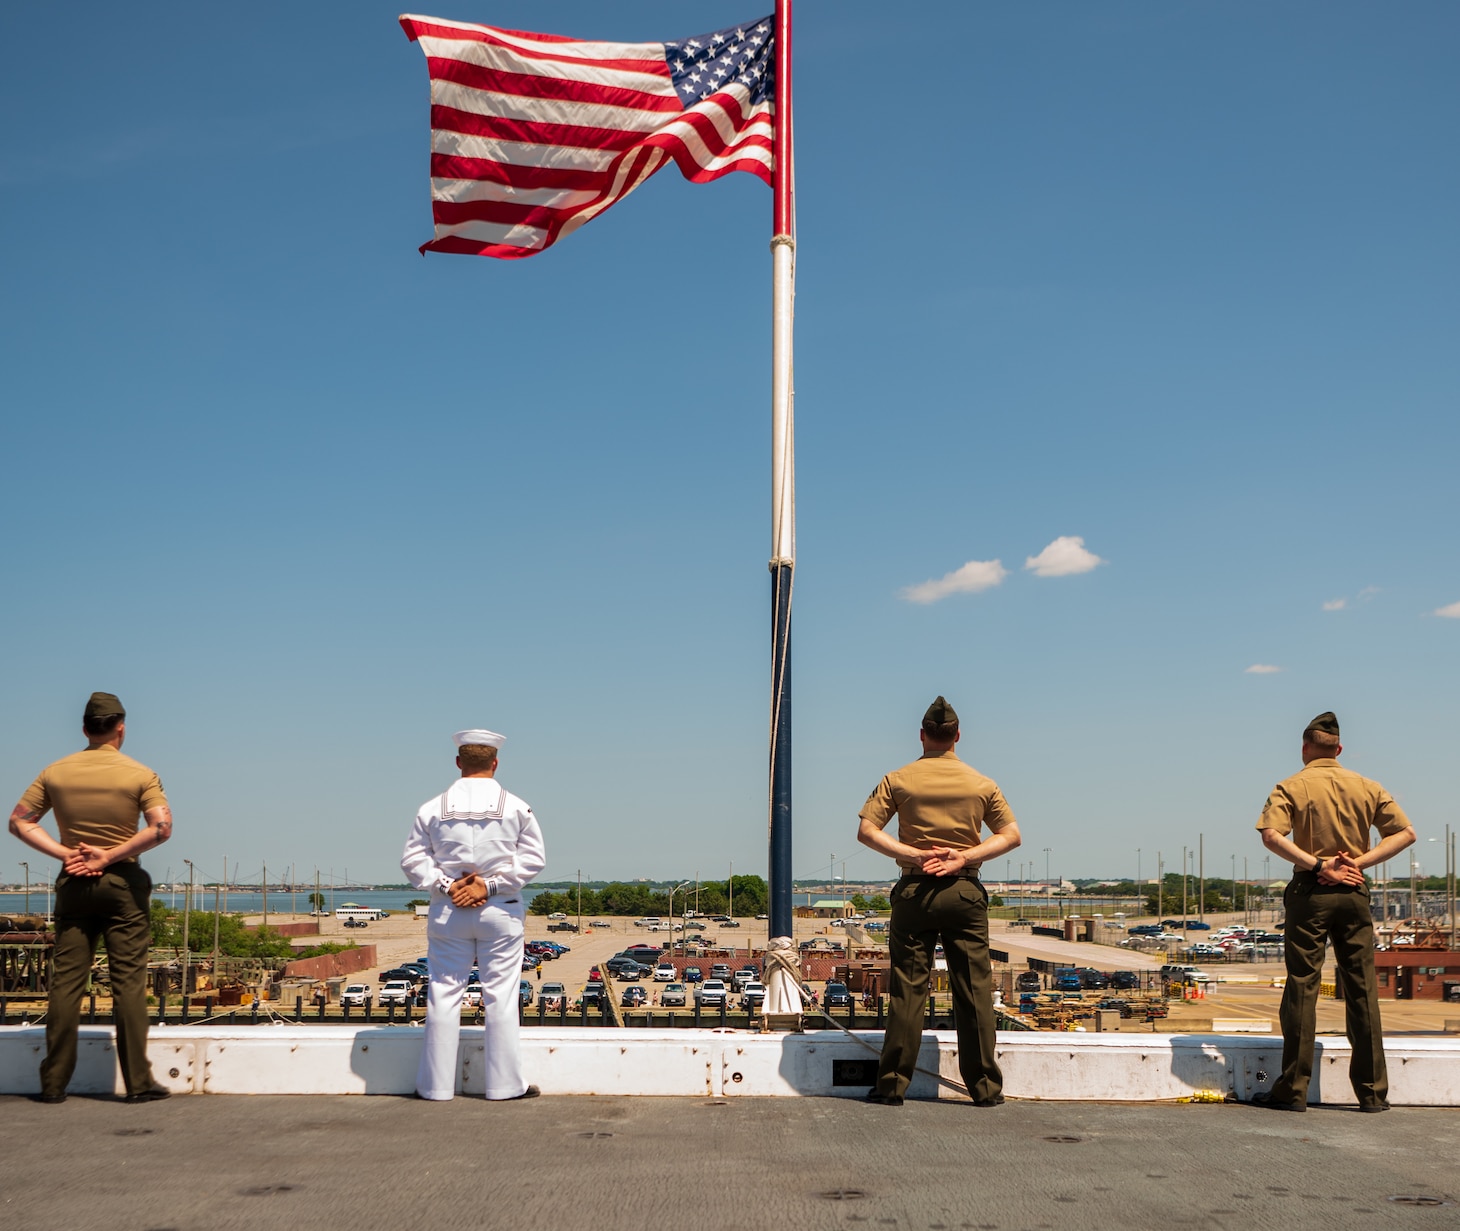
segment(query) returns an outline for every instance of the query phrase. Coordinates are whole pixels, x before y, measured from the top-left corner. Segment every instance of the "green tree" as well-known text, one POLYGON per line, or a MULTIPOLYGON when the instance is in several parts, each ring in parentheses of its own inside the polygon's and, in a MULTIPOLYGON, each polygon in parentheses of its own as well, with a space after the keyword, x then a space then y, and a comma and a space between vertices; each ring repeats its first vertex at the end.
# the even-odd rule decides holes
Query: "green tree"
POLYGON ((849 900, 852 907, 859 912, 865 911, 870 909, 868 899, 860 893, 854 893, 849 900))
POLYGON ((326 899, 322 892, 314 892, 309 894, 307 900, 313 910, 321 912, 325 910, 326 899))

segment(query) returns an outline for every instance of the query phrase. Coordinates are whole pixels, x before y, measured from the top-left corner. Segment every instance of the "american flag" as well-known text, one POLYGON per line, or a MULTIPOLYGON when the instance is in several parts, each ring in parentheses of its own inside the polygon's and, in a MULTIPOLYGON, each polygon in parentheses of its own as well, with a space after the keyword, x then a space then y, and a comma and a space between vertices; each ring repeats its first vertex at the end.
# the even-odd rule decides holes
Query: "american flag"
POLYGON ((675 42, 630 44, 579 40, 405 14, 400 25, 426 54, 431 84, 431 180, 435 237, 420 250, 514 258, 540 253, 624 197, 672 159, 692 182, 707 182, 735 171, 748 171, 770 184, 773 170, 774 28, 771 17, 675 42))

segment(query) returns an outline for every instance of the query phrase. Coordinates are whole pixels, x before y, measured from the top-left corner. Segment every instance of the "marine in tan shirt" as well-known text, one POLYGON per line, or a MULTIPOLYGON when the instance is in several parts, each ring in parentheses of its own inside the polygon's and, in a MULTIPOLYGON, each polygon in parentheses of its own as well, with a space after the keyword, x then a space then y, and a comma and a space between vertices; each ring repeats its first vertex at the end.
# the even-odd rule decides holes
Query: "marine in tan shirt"
POLYGON ((1345 1028, 1351 1047, 1349 1078, 1361 1112, 1387 1111, 1388 1082, 1374 966, 1374 930, 1364 870, 1391 858, 1415 841, 1409 818, 1381 785, 1338 764, 1342 749, 1338 719, 1331 710, 1315 717, 1303 731, 1301 757, 1305 768, 1272 789, 1256 826, 1267 849, 1294 864, 1295 872, 1284 892, 1284 954, 1287 974, 1279 1013, 1284 1042, 1282 1069, 1270 1090, 1253 1095, 1253 1104, 1275 1110, 1305 1112, 1313 1068, 1317 1002, 1330 944, 1345 1005, 1345 1028), (1370 830, 1378 830, 1379 842, 1371 845, 1370 830))
POLYGON ((988 933, 988 893, 976 876, 980 864, 1021 844, 1018 825, 996 783, 959 759, 954 750, 961 735, 957 711, 940 695, 925 713, 919 735, 923 756, 883 777, 859 813, 858 841, 894 859, 903 873, 891 891, 889 1017, 875 1085, 868 1093, 869 1102, 900 1107, 911 1081, 921 1045, 923 1019, 936 945, 942 941, 953 999, 960 1075, 975 1108, 1002 1105, 1002 1074, 998 1064, 988 933), (897 837, 885 832, 894 814, 898 817, 897 837))
POLYGON ((129 1103, 167 1098, 170 1091, 155 1081, 147 1054, 147 959, 150 940, 150 879, 136 857, 169 839, 173 818, 157 774, 120 752, 126 734, 125 711, 115 694, 94 692, 84 709, 82 727, 89 746, 44 768, 10 813, 9 831, 28 846, 61 862, 56 888, 55 933, 46 1027, 46 1055, 41 1064, 39 1102, 62 1103, 77 1061, 80 1005, 99 941, 105 942, 117 1040, 116 1051, 129 1103), (47 812, 55 812, 59 842, 41 823, 47 812))
POLYGON ((1318 757, 1308 763, 1302 771, 1278 784, 1268 798, 1256 827, 1289 836, 1297 847, 1327 861, 1345 853, 1355 857, 1371 849, 1370 830, 1377 830, 1382 839, 1412 828, 1408 817, 1382 785, 1340 765, 1334 757, 1318 757))
MULTIPOLYGON (((54 812, 62 846, 74 848, 84 844, 100 848, 119 847, 137 834, 142 814, 168 804, 158 775, 111 744, 101 744, 74 753, 46 766, 22 796, 19 805, 37 820, 49 811, 54 812)), ((135 854, 121 858, 135 860, 135 854)))
MULTIPOLYGON (((960 852, 978 846, 984 826, 998 834, 1016 821, 997 784, 960 759, 952 748, 940 749, 935 746, 918 759, 884 776, 860 811, 858 818, 884 831, 894 815, 898 818, 898 841, 923 852, 944 848, 960 852)), ((899 867, 921 873, 923 863, 899 852, 894 856, 899 867)))

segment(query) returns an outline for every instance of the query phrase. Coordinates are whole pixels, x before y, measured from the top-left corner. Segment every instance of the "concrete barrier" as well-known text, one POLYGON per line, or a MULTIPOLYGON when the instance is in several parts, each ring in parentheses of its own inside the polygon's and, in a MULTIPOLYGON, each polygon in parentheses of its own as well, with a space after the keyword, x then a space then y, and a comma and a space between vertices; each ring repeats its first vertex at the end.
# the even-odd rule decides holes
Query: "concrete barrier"
MULTIPOLYGON (((534 1027, 523 1031, 522 1046, 527 1074, 546 1094, 607 1095, 863 1097, 882 1039, 879 1031, 763 1035, 746 1031, 534 1027)), ((177 1094, 409 1094, 413 1089, 422 1033, 420 1026, 261 1026, 223 1027, 153 1027, 148 1045, 157 1078, 177 1094)), ((1039 1100, 1142 1102, 1215 1095, 1245 1100, 1270 1086, 1280 1067, 1281 1039, 1273 1036, 1096 1034, 1000 1032, 998 1052, 1008 1097, 1039 1100)), ((1391 1104, 1460 1107, 1460 1039, 1404 1037, 1387 1042, 1391 1104)), ((42 1027, 0 1028, 0 1094, 36 1093, 45 1032, 42 1027)), ((70 1088, 76 1094, 121 1093, 112 1032, 104 1027, 82 1027, 78 1068, 70 1088)), ((1310 1100, 1353 1105, 1348 1079, 1349 1047, 1343 1039, 1320 1035, 1310 1100)), ((469 1095, 482 1092, 483 1031, 478 1027, 462 1027, 460 1090, 469 1095)), ((957 1081, 956 1035, 925 1033, 919 1066, 957 1081)), ((920 1073, 908 1093, 915 1098, 963 1098, 962 1094, 920 1073)))

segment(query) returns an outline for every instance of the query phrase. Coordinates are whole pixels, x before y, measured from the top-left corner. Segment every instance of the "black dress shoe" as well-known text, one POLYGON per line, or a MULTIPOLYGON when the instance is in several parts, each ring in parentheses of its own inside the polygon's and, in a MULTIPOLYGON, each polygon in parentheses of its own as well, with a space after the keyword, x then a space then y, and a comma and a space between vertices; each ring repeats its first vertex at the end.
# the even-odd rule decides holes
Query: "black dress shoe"
POLYGON ((1264 1092, 1253 1095, 1251 1105, 1261 1108, 1271 1110, 1302 1113, 1307 1111, 1307 1104, 1288 1101, 1280 1101, 1274 1100, 1270 1092, 1264 1092))
POLYGON ((160 1085, 155 1085, 149 1088, 139 1092, 126 1095, 124 1101, 128 1104, 137 1104, 164 1100, 171 1097, 171 1092, 166 1088, 160 1085))
POLYGON ((904 1105, 904 1097, 900 1095, 883 1094, 873 1087, 865 1097, 865 1101, 874 1104, 893 1107, 899 1107, 904 1105))
POLYGON ((540 1097, 541 1093, 540 1088, 533 1084, 529 1084, 523 1093, 510 1099, 500 1101, 515 1101, 540 1097))
POLYGON ((1359 1111, 1365 1113, 1377 1113, 1386 1111, 1390 1109, 1390 1104, 1386 1099, 1371 1103, 1364 1103, 1359 1105, 1359 1111))
POLYGON ((28 1095, 30 1101, 43 1104, 56 1104, 63 1103, 67 1098, 67 1094, 65 1091, 48 1093, 44 1092, 28 1095))
POLYGON ((984 1108, 993 1107, 1001 1105, 1006 1101, 1002 1094, 997 1094, 986 1099, 978 1100, 974 1100, 972 1105, 975 1107, 984 1108))

